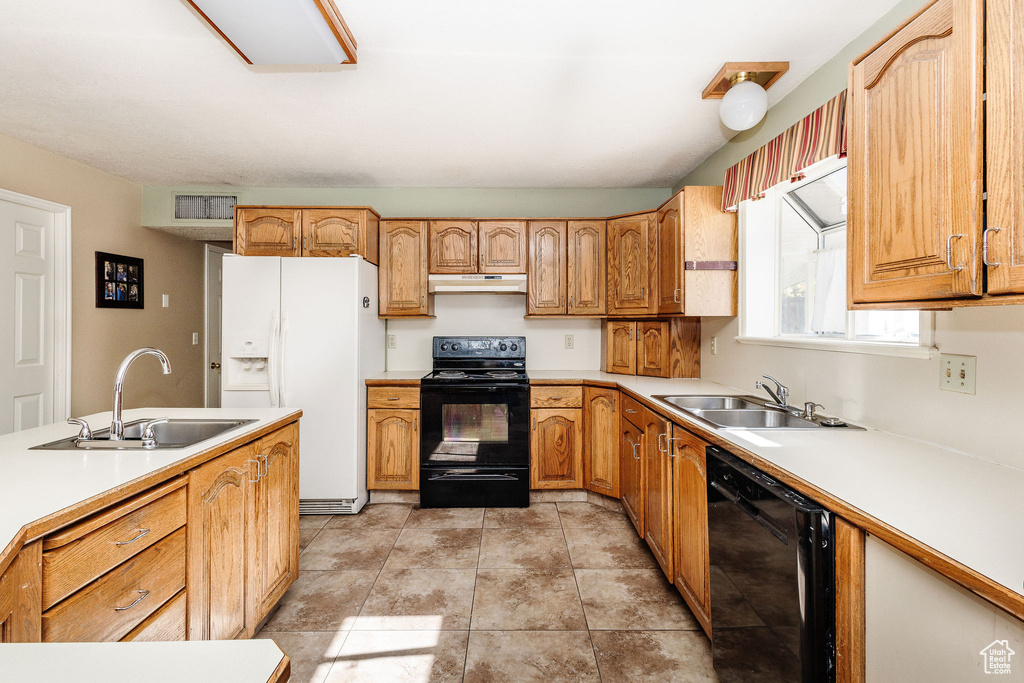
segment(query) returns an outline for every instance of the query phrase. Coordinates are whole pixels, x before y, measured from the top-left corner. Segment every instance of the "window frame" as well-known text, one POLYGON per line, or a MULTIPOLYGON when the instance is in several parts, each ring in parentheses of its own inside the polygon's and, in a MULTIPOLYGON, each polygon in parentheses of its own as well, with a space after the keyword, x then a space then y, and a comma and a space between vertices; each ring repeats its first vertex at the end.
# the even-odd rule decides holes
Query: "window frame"
POLYGON ((847 311, 846 338, 824 335, 818 337, 780 334, 781 298, 780 294, 782 194, 814 181, 846 165, 846 160, 834 156, 816 163, 803 171, 804 178, 794 183, 784 181, 766 190, 764 198, 757 201, 745 200, 738 206, 739 263, 739 334, 734 338, 738 343, 780 347, 811 349, 838 352, 930 359, 939 351, 934 345, 934 312, 919 311, 919 338, 917 343, 867 341, 855 339, 856 330, 855 317, 858 311, 847 311), (764 281, 770 276, 771 288, 763 288, 764 281), (770 234, 765 233, 765 223, 771 220, 770 234), (772 254, 770 258, 763 256, 769 245, 772 254), (770 309, 771 321, 765 316, 770 309), (751 258, 752 253, 758 253, 759 257, 751 258))

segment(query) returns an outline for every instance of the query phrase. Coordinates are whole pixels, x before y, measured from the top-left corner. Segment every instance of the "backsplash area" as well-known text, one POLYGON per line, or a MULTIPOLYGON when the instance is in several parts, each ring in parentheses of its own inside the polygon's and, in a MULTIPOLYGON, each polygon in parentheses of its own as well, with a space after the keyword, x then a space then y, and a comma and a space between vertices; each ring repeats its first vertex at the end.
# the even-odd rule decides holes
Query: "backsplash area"
POLYGON ((525 319, 525 295, 467 294, 435 295, 435 319, 387 320, 387 333, 395 336, 396 348, 387 350, 387 368, 392 371, 429 370, 432 360, 432 337, 437 336, 469 335, 488 336, 525 336, 527 340, 527 370, 599 370, 601 365, 601 320, 593 319, 554 318, 549 320, 535 318, 525 319), (574 349, 565 349, 565 337, 568 333, 574 336, 574 349))
POLYGON ((1024 469, 1024 357, 1024 306, 993 306, 936 312, 935 343, 941 352, 977 356, 977 392, 974 396, 939 389, 939 354, 929 360, 740 344, 733 339, 738 333, 737 318, 704 318, 702 322, 702 377, 758 394, 753 383, 764 374, 771 374, 792 388, 791 404, 800 406, 812 400, 825 405, 823 412, 837 415, 881 430, 946 446, 994 462, 1024 469), (710 337, 717 336, 717 356, 710 353, 710 337))

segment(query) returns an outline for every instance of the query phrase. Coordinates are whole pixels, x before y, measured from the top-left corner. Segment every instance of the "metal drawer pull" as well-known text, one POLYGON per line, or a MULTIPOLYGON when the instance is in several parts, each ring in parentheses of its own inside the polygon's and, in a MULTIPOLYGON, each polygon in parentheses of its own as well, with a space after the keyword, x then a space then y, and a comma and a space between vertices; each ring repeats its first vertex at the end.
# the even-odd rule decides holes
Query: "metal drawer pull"
POLYGON ((553 400, 562 400, 563 397, 561 396, 551 396, 550 399, 553 400))
POLYGON ((150 594, 150 591, 144 589, 137 591, 140 595, 136 600, 129 605, 124 607, 114 607, 113 609, 116 611, 123 611, 130 610, 138 604, 150 594))
POLYGON ((626 409, 625 407, 625 412, 629 413, 630 414, 635 414, 638 412, 637 411, 627 407, 626 409))
POLYGON ((121 546, 130 544, 138 540, 148 534, 151 530, 147 528, 137 530, 141 532, 135 537, 127 541, 121 541, 115 542, 115 546, 121 546))
POLYGON ((955 267, 952 264, 952 239, 964 237, 964 234, 952 234, 947 237, 946 248, 946 264, 949 270, 954 271, 961 271, 965 268, 962 264, 955 267))
POLYGON ((400 397, 388 397, 387 400, 390 401, 396 401, 400 400, 400 397))
POLYGON ((999 262, 989 262, 988 258, 989 248, 989 237, 991 232, 997 232, 1002 229, 998 227, 987 228, 983 233, 983 264, 988 267, 997 267, 1002 264, 999 262))

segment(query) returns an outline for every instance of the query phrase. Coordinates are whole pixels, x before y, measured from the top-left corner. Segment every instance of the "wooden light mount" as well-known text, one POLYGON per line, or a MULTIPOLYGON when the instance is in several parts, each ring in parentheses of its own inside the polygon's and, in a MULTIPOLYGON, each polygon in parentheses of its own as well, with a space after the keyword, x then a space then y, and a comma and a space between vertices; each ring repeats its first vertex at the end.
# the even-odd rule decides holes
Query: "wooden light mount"
POLYGON ((702 99, 721 99, 731 86, 733 77, 742 72, 746 72, 752 76, 751 80, 759 84, 766 90, 772 86, 789 69, 789 62, 784 61, 780 62, 727 62, 705 88, 702 94, 702 99))

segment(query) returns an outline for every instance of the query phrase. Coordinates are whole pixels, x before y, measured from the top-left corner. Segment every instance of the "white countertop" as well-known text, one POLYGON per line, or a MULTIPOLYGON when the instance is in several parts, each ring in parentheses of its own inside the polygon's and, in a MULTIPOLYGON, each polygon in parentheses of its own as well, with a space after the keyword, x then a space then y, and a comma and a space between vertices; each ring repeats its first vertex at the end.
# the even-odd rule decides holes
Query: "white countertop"
MULTIPOLYGON (((871 517, 894 528, 1017 593, 1024 595, 1024 512, 1024 471, 935 445, 871 429, 859 430, 826 429, 806 431, 716 429, 669 405, 660 404, 660 412, 681 424, 692 423, 705 429, 813 485, 871 517)), ((639 395, 708 394, 758 395, 757 391, 744 391, 701 379, 670 379, 613 374, 596 371, 527 371, 531 380, 581 380, 614 383, 639 395)), ((372 379, 397 378, 398 373, 385 373, 372 379)))
MULTIPOLYGON (((6 546, 24 526, 152 473, 244 434, 251 433, 273 422, 299 412, 294 408, 264 409, 141 408, 123 411, 124 423, 144 417, 258 419, 252 423, 227 432, 222 435, 187 448, 145 451, 77 450, 28 450, 34 446, 77 435, 78 427, 66 424, 54 424, 0 436, 0 538, 0 547, 6 546)), ((106 412, 85 417, 94 429, 109 426, 112 413, 106 412)))
POLYGON ((272 640, 227 641, 94 643, 0 644, 0 681, 24 683, 100 683, 144 681, 150 683, 268 683, 284 655, 272 640))

